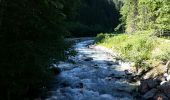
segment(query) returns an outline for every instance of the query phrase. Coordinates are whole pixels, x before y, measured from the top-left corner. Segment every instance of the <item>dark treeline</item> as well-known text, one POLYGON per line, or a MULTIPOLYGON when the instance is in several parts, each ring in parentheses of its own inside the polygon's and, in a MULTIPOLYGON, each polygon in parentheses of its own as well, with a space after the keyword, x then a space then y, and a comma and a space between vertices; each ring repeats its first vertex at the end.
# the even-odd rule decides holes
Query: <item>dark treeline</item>
POLYGON ((78 10, 77 8, 77 12, 75 17, 70 18, 68 25, 68 27, 73 36, 94 36, 98 33, 103 32, 113 32, 115 27, 119 24, 119 18, 120 16, 118 8, 115 7, 118 5, 119 4, 115 2, 118 0, 81 0, 81 4, 80 5, 78 10), (116 3, 116 6, 115 5, 116 3))
POLYGON ((68 49, 69 44, 64 42, 64 36, 92 36, 100 32, 112 32, 119 22, 119 13, 113 1, 111 0, 11 0, 0 0, 0 60, 0 100, 31 100, 36 97, 40 95, 49 79, 51 78, 52 74, 49 68, 49 65, 53 58, 54 59, 59 60, 64 59, 66 55, 64 51, 68 49))
POLYGON ((72 0, 1 0, 0 3, 0 60, 0 100, 33 100, 33 98, 37 97, 42 89, 46 84, 47 80, 52 76, 48 67, 50 62, 52 58, 61 59, 65 57, 64 52, 68 46, 63 41, 64 36, 66 35, 67 31, 66 26, 68 17, 74 16, 74 12, 78 4, 78 1, 72 0))

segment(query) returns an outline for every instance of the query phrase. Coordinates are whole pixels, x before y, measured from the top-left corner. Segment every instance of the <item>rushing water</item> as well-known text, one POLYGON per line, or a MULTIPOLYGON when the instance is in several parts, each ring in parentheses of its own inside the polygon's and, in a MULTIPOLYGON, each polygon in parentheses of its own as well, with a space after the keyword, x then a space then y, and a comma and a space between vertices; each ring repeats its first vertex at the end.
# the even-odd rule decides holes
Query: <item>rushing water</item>
POLYGON ((55 82, 53 82, 52 88, 49 92, 51 95, 45 100, 133 100, 132 94, 135 87, 127 81, 125 72, 123 71, 128 68, 129 68, 128 64, 115 60, 113 56, 109 55, 106 51, 94 46, 90 48, 93 42, 93 40, 85 40, 75 44, 74 47, 78 54, 74 57, 70 57, 68 58, 72 61, 63 62, 59 62, 59 63, 55 65, 62 69, 62 71, 56 78, 55 82))

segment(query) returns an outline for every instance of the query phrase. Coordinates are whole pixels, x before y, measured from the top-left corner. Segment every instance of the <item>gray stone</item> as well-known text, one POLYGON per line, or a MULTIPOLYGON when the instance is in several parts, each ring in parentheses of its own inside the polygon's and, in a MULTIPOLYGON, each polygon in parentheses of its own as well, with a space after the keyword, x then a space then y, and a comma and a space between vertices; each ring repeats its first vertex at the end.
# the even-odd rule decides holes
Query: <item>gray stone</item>
POLYGON ((124 70, 126 76, 127 74, 128 76, 134 74, 128 70, 124 70))
POLYGON ((110 66, 114 64, 113 62, 107 62, 107 65, 110 66))
POLYGON ((158 80, 154 80, 150 79, 146 81, 148 82, 147 83, 149 87, 150 88, 154 88, 160 84, 156 81, 158 80))
POLYGON ((163 81, 159 84, 161 85, 165 84, 167 81, 163 81))
POLYGON ((166 81, 166 78, 165 77, 161 75, 162 76, 159 76, 155 79, 160 83, 164 81, 166 81))
POLYGON ((157 88, 162 91, 163 91, 168 98, 170 98, 170 82, 166 82, 164 83, 157 88))
POLYGON ((159 89, 152 88, 154 89, 152 89, 144 94, 143 97, 145 99, 149 99, 154 98, 154 96, 158 90, 159 89))
MULTIPOLYGON (((159 84, 158 80, 154 79, 156 80, 152 79, 148 79, 144 80, 141 80, 141 86, 149 89, 157 87, 159 84)), ((146 91, 145 90, 145 92, 146 92, 146 91)))
POLYGON ((94 59, 92 58, 88 58, 84 59, 84 61, 92 61, 94 59))
POLYGON ((140 83, 141 83, 139 88, 139 92, 143 94, 149 91, 149 87, 146 80, 141 80, 140 83))
POLYGON ((170 76, 169 74, 166 78, 167 81, 170 81, 170 76))

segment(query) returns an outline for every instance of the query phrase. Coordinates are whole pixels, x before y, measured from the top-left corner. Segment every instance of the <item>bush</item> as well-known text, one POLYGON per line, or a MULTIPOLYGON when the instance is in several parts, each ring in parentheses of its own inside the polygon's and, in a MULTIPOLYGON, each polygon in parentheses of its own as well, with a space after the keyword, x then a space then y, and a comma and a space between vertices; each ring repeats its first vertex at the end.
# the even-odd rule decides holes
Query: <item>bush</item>
MULTIPOLYGON (((139 32, 132 35, 125 34, 117 35, 112 36, 108 34, 99 34, 96 38, 96 43, 99 45, 101 45, 111 49, 117 52, 120 57, 125 60, 129 61, 134 62, 136 67, 145 67, 144 63, 147 61, 151 62, 151 60, 155 60, 164 61, 170 60, 170 41, 165 39, 161 39, 153 36, 150 36, 146 34, 139 34, 139 32)), ((147 64, 146 66, 148 66, 147 64)))
POLYGON ((150 59, 152 49, 153 49, 155 45, 154 43, 156 42, 154 38, 142 35, 138 36, 140 35, 133 35, 135 36, 130 36, 129 38, 122 42, 123 43, 119 46, 121 47, 116 49, 119 51, 120 51, 121 56, 126 59, 130 59, 128 60, 135 62, 137 64, 141 64, 142 62, 142 61, 150 59))
POLYGON ((153 50, 152 55, 152 59, 157 59, 165 62, 169 60, 170 60, 170 40, 163 39, 159 39, 159 43, 158 43, 156 48, 153 50))
POLYGON ((99 33, 95 39, 96 44, 97 43, 101 43, 104 42, 105 38, 106 40, 106 33, 105 35, 102 33, 100 33, 100 35, 99 33))

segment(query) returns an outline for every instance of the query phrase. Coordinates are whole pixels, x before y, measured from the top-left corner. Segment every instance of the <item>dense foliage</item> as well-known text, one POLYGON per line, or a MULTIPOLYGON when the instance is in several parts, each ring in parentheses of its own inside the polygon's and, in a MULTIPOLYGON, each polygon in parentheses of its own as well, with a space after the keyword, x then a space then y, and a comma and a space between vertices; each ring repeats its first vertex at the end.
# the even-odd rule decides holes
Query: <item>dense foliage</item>
POLYGON ((94 36, 97 34, 95 33, 106 32, 113 32, 115 27, 119 24, 119 18, 120 16, 118 8, 119 8, 120 4, 115 2, 118 0, 81 0, 81 4, 75 17, 70 19, 72 20, 70 22, 68 25, 70 31, 73 35, 78 36, 94 36))
POLYGON ((116 0, 119 4, 123 3, 123 5, 120 9, 121 19, 122 23, 121 23, 117 26, 116 30, 120 29, 120 30, 124 29, 125 33, 129 33, 129 35, 126 34, 122 35, 114 36, 116 35, 105 35, 101 34, 98 36, 96 41, 99 41, 99 44, 103 45, 109 48, 111 48, 117 51, 120 55, 120 57, 135 63, 135 67, 145 67, 146 65, 147 64, 143 65, 143 63, 149 63, 151 62, 147 60, 151 60, 152 63, 155 60, 166 62, 170 60, 169 55, 170 57, 170 50, 166 48, 170 48, 169 45, 170 44, 169 40, 162 39, 158 38, 163 36, 167 39, 169 35, 170 37, 170 1, 168 0, 116 0))
POLYGON ((0 3, 0 43, 1 47, 0 52, 0 97, 1 100, 24 100, 25 98, 32 99, 40 93, 48 80, 50 75, 48 67, 51 59, 53 58, 60 59, 65 57, 64 52, 67 46, 64 42, 63 38, 66 32, 65 26, 67 22, 68 17, 72 16, 74 14, 74 10, 78 2, 73 0, 11 0, 1 0, 0 3))
POLYGON ((109 34, 99 34, 96 38, 96 43, 98 44, 106 47, 112 49, 112 50, 117 52, 119 57, 124 60, 132 62, 136 65, 132 65, 138 69, 139 68, 153 67, 152 66, 155 61, 157 62, 164 61, 162 62, 167 62, 170 58, 170 41, 165 39, 163 39, 156 37, 152 37, 145 34, 130 35, 126 34, 117 35, 109 34))
POLYGON ((124 24, 121 25, 125 25, 127 34, 128 33, 132 33, 138 31, 152 31, 152 34, 155 35, 159 36, 162 35, 170 35, 170 1, 168 0, 123 0, 124 4, 120 11, 122 16, 122 18, 121 19, 124 24))

